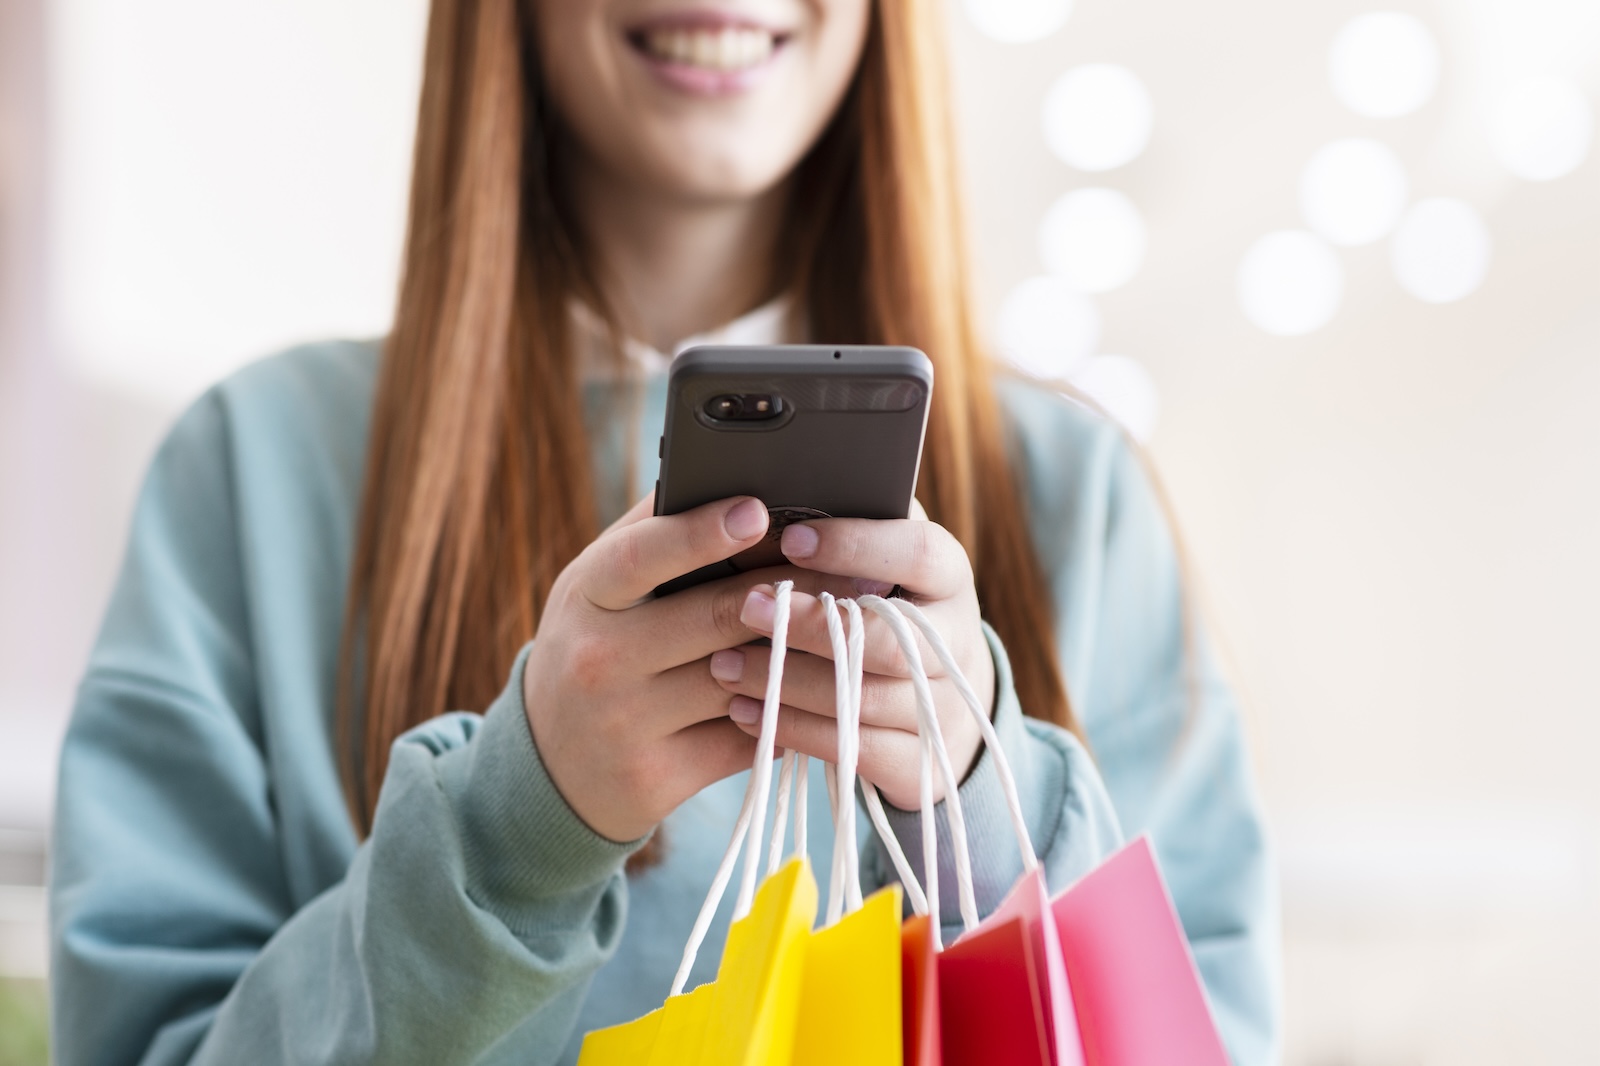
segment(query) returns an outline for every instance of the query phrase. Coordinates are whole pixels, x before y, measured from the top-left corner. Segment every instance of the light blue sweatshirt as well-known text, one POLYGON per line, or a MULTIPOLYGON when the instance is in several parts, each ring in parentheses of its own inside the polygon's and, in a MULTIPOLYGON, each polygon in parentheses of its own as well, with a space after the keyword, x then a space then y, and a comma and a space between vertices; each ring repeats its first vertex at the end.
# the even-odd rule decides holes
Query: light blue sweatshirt
MULTIPOLYGON (((622 872, 633 847, 598 837, 565 804, 540 761, 523 713, 520 656, 495 703, 430 720, 395 744, 371 837, 359 845, 342 801, 332 742, 336 660, 378 355, 375 344, 310 346, 252 366, 211 390, 181 418, 155 457, 134 516, 126 559, 77 701, 62 757, 51 886, 53 1042, 60 1064, 572 1062, 585 1032, 659 1007, 740 802, 744 774, 707 788, 668 818, 665 862, 635 877, 622 872)), ((1277 925, 1271 874, 1235 704, 1201 643, 1195 686, 1186 671, 1180 578, 1168 526, 1136 459, 1113 426, 1045 389, 1009 380, 1002 384, 1037 546, 1055 605, 1059 655, 1093 758, 1066 732, 1023 716, 998 641, 995 723, 1016 773, 1030 828, 1053 890, 1066 886, 1134 832, 1152 835, 1225 1041, 1237 1063, 1271 1062, 1278 1028, 1277 925)), ((984 755, 960 790, 972 835, 980 909, 996 906, 1022 869, 990 757, 984 755)), ((595 417, 594 459, 601 500, 629 500, 627 447, 642 481, 654 476, 665 379, 648 379, 636 433, 615 418, 595 417)), ((812 781, 811 858, 825 885, 832 842, 821 776, 812 781)), ((861 848, 866 891, 893 879, 882 844, 868 835, 861 848)), ((727 923, 723 913, 702 950, 692 985, 713 975, 727 923)), ((621 385, 588 385, 592 414, 630 409, 621 385)), ((891 811, 897 832, 920 871, 916 815, 891 811)), ((945 868, 940 892, 954 933, 956 890, 945 868)))

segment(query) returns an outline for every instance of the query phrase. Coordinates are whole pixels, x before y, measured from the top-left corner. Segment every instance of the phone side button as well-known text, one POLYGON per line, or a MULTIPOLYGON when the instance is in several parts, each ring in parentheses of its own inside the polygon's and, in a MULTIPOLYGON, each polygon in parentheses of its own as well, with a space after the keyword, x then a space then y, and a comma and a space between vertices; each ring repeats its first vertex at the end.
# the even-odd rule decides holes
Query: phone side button
POLYGON ((664 435, 658 438, 658 459, 664 458, 664 435))

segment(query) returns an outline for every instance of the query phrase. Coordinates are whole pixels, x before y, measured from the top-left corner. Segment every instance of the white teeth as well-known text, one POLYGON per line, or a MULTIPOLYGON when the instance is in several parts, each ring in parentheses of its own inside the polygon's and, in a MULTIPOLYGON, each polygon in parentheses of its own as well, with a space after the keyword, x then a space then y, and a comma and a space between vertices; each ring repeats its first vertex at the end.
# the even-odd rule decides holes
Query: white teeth
POLYGON ((721 29, 694 30, 672 29, 647 33, 643 41, 650 55, 677 63, 715 71, 732 72, 754 67, 769 58, 775 47, 773 36, 769 32, 757 29, 728 27, 721 29))

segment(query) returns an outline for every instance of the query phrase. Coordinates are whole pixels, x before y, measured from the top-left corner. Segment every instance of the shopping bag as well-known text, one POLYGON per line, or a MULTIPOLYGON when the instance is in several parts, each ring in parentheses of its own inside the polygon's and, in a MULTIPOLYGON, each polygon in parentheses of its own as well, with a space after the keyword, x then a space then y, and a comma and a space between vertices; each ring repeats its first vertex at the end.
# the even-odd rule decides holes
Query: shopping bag
POLYGON ((715 991, 714 985, 706 984, 682 996, 670 998, 660 1010, 645 1018, 657 1017, 657 1024, 649 1027, 651 1039, 647 1057, 639 1061, 651 1066, 675 1066, 679 1063, 699 1062, 701 1055, 702 1041, 710 1019, 715 991))
POLYGON ((662 1008, 633 1022, 588 1033, 580 1052, 580 1066, 633 1066, 640 1062, 669 1066, 757 1066, 788 1066, 792 1056, 807 944, 817 911, 817 890, 808 859, 799 856, 769 875, 758 891, 756 886, 763 821, 770 788, 791 582, 780 583, 772 643, 773 676, 769 681, 755 763, 732 837, 691 933, 671 991, 662 1008), (745 868, 716 980, 687 993, 683 990, 697 953, 724 893, 741 849, 745 849, 745 868))
MULTIPOLYGON (((952 966, 955 981, 970 976, 962 970, 963 944, 1001 922, 1018 921, 1033 934, 1023 939, 1047 988, 1040 988, 1043 1010, 1058 1012, 1044 1021, 1055 1062, 1103 1066, 1141 1066, 1174 1063, 1197 1066, 1224 1066, 1229 1061, 1209 1012, 1199 974, 1148 840, 1140 837, 1050 901, 1031 848, 1012 776, 992 725, 936 630, 914 605, 901 604, 900 613, 922 631, 976 718, 994 761, 1022 849, 1027 873, 1002 905, 975 931, 971 929, 940 957, 939 973, 945 1055, 952 1064, 971 1054, 979 1061, 1000 1062, 1002 1054, 1035 1055, 1026 1039, 1012 1052, 994 1041, 1001 1025, 985 1027, 947 1005, 956 995, 945 969, 952 966), (1064 995, 1056 997, 1051 989, 1059 983, 1064 995)), ((990 932, 985 954, 993 956, 1018 940, 990 932)), ((954 840, 959 817, 959 795, 947 798, 954 840)), ((937 718, 928 713, 921 724, 937 733, 937 718)), ((910 661, 907 637, 896 631, 910 661)), ((965 875, 957 862, 958 881, 965 875)))
MULTIPOLYGON (((852 604, 843 604, 843 620, 832 596, 824 592, 819 598, 826 611, 835 664, 838 757, 828 780, 834 813, 835 837, 826 924, 810 936, 792 1059, 795 1066, 902 1066, 901 1022, 901 890, 894 884, 861 901, 854 797, 859 744, 860 687, 862 682, 865 640, 860 611, 852 604)), ((788 787, 780 776, 776 822, 780 822, 788 787)), ((795 850, 804 850, 803 834, 797 817, 795 850)))
MULTIPOLYGON (((942 1056, 950 1063, 981 1062, 1041 1066, 1081 1066, 1083 1059, 1071 989, 1042 872, 1030 840, 1013 779, 988 716, 934 627, 913 604, 864 597, 860 603, 883 618, 895 635, 911 671, 919 706, 919 731, 924 740, 924 819, 932 802, 927 769, 936 764, 944 780, 964 934, 936 958, 942 1056), (977 921, 964 821, 957 783, 945 749, 912 625, 921 629, 974 716, 996 762, 1024 862, 1024 873, 998 909, 982 922, 977 921)), ((927 891, 935 914, 936 885, 931 879, 927 891)), ((937 869, 931 854, 925 854, 924 870, 937 869)))
POLYGON ((942 1066, 942 1045, 940 1037, 940 990, 937 971, 937 957, 930 929, 930 916, 919 913, 906 920, 901 928, 902 1004, 902 1035, 905 1066, 942 1066))
POLYGON ((779 1066, 790 1061, 810 930, 817 911, 817 889, 807 860, 796 857, 758 888, 750 914, 732 923, 716 979, 689 992, 669 997, 661 1008, 634 1021, 587 1034, 580 1053, 579 1066, 650 1066, 771 1064, 779 1066))
POLYGON ((902 1061, 901 1006, 901 893, 895 885, 869 896, 861 908, 842 917, 839 922, 813 933, 806 948, 805 967, 793 1052, 793 1066, 898 1066, 902 1061))
POLYGON ((817 888, 807 859, 798 856, 760 886, 751 913, 731 926, 716 980, 709 1027, 699 1061, 711 1066, 742 1064, 781 1064, 788 1061, 792 1050, 808 943, 817 912, 817 888))
POLYGON ((1066 966, 1074 984, 1085 1051, 1091 1066, 1142 1066, 1149 1063, 1182 1063, 1197 1066, 1225 1066, 1229 1061, 1212 1020, 1194 960, 1147 838, 1138 837, 1062 894, 1052 904, 1066 966))
POLYGON ((949 1064, 1003 1064, 1007 1066, 1048 1066, 1050 1061, 1038 980, 1025 923, 1019 918, 990 923, 958 939, 938 956, 937 978, 940 988, 942 1055, 949 1064))
POLYGON ((1034 989, 1040 1008, 1040 1020, 1045 1032, 1050 1061, 1060 1066, 1082 1066, 1084 1059, 1069 972, 1065 965, 1060 938, 1042 867, 1036 866, 1024 875, 990 917, 991 921, 1021 920, 1027 933, 1028 965, 1036 983, 1034 989))
MULTIPOLYGON (((632 1022, 587 1034, 579 1066, 620 1066, 624 1063, 788 1066, 792 1062, 833 1066, 898 1066, 902 1062, 900 1020, 900 891, 895 885, 862 901, 856 859, 853 802, 835 803, 837 831, 826 927, 813 934, 818 892, 805 855, 805 759, 784 753, 765 881, 756 889, 757 863, 770 785, 791 584, 779 584, 769 682, 755 764, 734 832, 691 934, 671 993, 661 1009, 632 1022), (741 849, 745 849, 745 869, 716 980, 686 993, 682 990, 741 849), (781 865, 782 839, 792 780, 799 778, 795 809, 795 858, 781 865)), ((857 625, 838 660, 841 738, 838 789, 853 798, 863 637, 857 625)))

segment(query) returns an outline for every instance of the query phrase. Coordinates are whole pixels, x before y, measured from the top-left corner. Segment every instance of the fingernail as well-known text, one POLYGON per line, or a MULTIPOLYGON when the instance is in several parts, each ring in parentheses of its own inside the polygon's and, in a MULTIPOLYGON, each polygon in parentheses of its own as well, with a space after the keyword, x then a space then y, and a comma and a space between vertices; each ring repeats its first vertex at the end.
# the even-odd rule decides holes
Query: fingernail
POLYGON ((819 538, 817 531, 811 526, 799 524, 789 526, 782 531, 781 547, 785 556, 792 559, 808 559, 815 554, 818 546, 819 538))
POLYGON ((744 653, 736 649, 726 649, 714 653, 710 659, 710 671, 717 680, 728 682, 737 682, 742 676, 745 658, 744 653))
POLYGON ((753 589, 748 594, 741 613, 741 621, 752 629, 769 633, 774 622, 776 601, 773 597, 759 590, 753 589))
POLYGON ((763 706, 761 702, 750 697, 740 695, 732 698, 729 704, 728 712, 730 719, 739 724, 748 725, 758 722, 761 716, 763 706))
POLYGON ((882 597, 887 595, 895 587, 893 583, 884 582, 861 578, 853 578, 851 584, 857 595, 873 595, 882 597))
POLYGON ((747 540, 763 532, 766 524, 766 509, 761 501, 751 498, 743 501, 726 513, 724 521, 725 529, 729 537, 737 541, 747 540))

